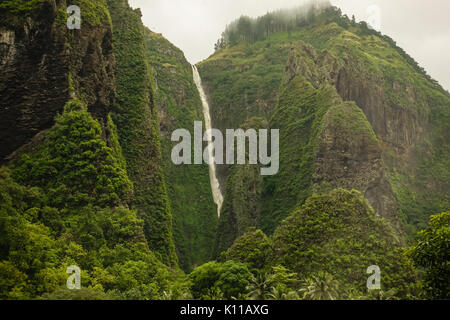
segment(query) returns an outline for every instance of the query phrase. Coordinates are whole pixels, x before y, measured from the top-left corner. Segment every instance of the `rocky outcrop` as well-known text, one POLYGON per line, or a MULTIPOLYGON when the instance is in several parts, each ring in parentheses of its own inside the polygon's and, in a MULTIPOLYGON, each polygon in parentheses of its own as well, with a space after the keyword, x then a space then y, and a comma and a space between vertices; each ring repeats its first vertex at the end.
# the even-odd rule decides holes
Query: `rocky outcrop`
POLYGON ((397 81, 392 81, 385 77, 367 72, 367 67, 356 57, 351 57, 338 58, 326 50, 318 52, 309 44, 300 42, 293 46, 299 49, 297 56, 291 54, 286 69, 285 82, 297 74, 302 74, 316 87, 325 81, 333 85, 344 101, 354 101, 362 109, 382 144, 400 154, 406 154, 422 135, 428 122, 426 111, 430 108, 425 104, 418 105, 418 94, 411 85, 397 81), (404 100, 396 104, 390 98, 385 85, 388 81, 393 96, 404 96, 404 100), (317 68, 309 68, 315 64, 317 68))
MULTIPOLYGON (((323 118, 320 133, 317 138, 315 154, 313 179, 315 192, 329 191, 336 188, 355 189, 362 192, 376 212, 391 222, 398 234, 403 234, 403 228, 397 212, 397 201, 391 185, 383 159, 382 149, 377 135, 360 107, 353 101, 341 102, 335 101, 333 106, 328 109, 323 118)), ((344 64, 326 51, 319 53, 310 45, 300 42, 292 51, 286 67, 285 82, 287 83, 296 76, 301 76, 308 80, 318 91, 325 86, 335 84, 334 78, 345 68, 344 64)))
POLYGON ((114 96, 114 87, 112 39, 111 25, 107 19, 99 20, 94 24, 88 19, 83 20, 81 30, 69 30, 66 25, 66 1, 45 0, 42 4, 20 16, 12 14, 4 9, 0 10, 0 80, 0 143, 2 147, 0 151, 0 161, 3 162, 7 156, 26 143, 42 131, 51 127, 56 114, 61 113, 67 100, 75 96, 87 103, 89 111, 104 125, 106 121, 106 116, 114 96))
POLYGON ((322 131, 319 137, 314 167, 314 189, 317 194, 331 189, 342 188, 350 190, 355 189, 361 192, 376 212, 386 218, 394 227, 399 234, 403 233, 401 223, 397 213, 397 205, 396 200, 382 157, 382 151, 378 141, 373 131, 360 108, 354 102, 346 102, 331 108, 324 117, 322 131))
POLYGON ((426 114, 427 106, 421 106, 418 108, 414 106, 416 102, 414 89, 410 86, 396 82, 390 84, 394 95, 402 95, 406 92, 408 96, 407 105, 401 105, 393 103, 389 98, 383 82, 389 81, 376 75, 371 75, 358 66, 358 62, 349 60, 344 60, 344 64, 340 69, 336 71, 334 77, 331 79, 341 97, 345 100, 354 101, 361 107, 377 135, 383 144, 400 154, 404 154, 408 152, 412 146, 416 143, 423 133, 428 121, 426 114))

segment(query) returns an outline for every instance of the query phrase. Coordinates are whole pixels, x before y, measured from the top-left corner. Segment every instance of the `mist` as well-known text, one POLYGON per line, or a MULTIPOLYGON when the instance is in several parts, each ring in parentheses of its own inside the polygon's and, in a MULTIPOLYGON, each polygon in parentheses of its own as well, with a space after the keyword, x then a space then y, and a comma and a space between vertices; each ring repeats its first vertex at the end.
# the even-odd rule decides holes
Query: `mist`
MULTIPOLYGON (((129 0, 133 8, 141 8, 144 24, 154 31, 162 34, 170 41, 184 51, 187 59, 192 63, 196 63, 209 57, 214 51, 214 46, 227 26, 241 16, 257 17, 278 9, 298 7, 307 2, 302 0, 143 0, 129 0)), ((370 14, 367 9, 372 5, 376 5, 380 11, 380 31, 393 39, 426 70, 428 74, 440 82, 443 87, 450 91, 450 23, 448 17, 450 10, 450 1, 444 0, 435 0, 430 5, 421 0, 329 0, 333 5, 342 9, 343 13, 349 16, 355 15, 357 21, 368 21, 370 14)))

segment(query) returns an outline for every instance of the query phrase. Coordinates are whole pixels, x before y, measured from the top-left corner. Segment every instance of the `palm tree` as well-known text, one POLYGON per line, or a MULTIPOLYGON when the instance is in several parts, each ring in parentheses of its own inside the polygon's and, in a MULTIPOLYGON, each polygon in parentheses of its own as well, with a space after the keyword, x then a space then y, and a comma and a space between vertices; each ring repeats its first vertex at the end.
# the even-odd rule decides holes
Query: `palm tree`
POLYGON ((202 298, 202 300, 225 300, 224 296, 222 292, 219 288, 214 287, 209 289, 208 288, 206 295, 205 294, 202 298))
POLYGON ((163 291, 161 296, 160 299, 161 300, 173 300, 173 294, 171 290, 167 291, 163 291))
POLYGON ((289 291, 286 293, 282 288, 278 286, 279 287, 273 287, 271 292, 267 295, 267 298, 270 300, 299 300, 300 298, 296 291, 289 291))
POLYGON ((299 290, 299 294, 303 296, 304 299, 309 300, 336 300, 338 297, 339 284, 338 281, 334 280, 332 275, 328 273, 324 272, 319 272, 318 274, 306 279, 303 288, 299 290))
POLYGON ((364 300, 393 300, 397 299, 395 298, 396 290, 394 289, 392 289, 388 291, 376 290, 370 290, 368 294, 369 295, 363 296, 359 299, 364 300))
POLYGON ((270 293, 273 287, 273 281, 271 275, 264 273, 265 274, 260 274, 255 277, 254 275, 250 280, 250 284, 247 287, 248 295, 249 299, 254 300, 265 300, 270 293))

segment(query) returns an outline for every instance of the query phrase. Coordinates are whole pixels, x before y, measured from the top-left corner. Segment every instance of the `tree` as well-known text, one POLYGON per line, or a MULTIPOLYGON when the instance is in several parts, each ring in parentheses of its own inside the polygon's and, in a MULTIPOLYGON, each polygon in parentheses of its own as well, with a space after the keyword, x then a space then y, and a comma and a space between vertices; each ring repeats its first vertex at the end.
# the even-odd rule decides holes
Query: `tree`
POLYGON ((433 299, 450 299, 450 212, 446 212, 441 214, 432 216, 429 223, 429 227, 419 233, 419 237, 416 245, 410 248, 409 254, 416 265, 424 269, 425 274, 424 279, 425 285, 425 289, 429 297, 433 299))
POLYGON ((334 300, 338 299, 339 295, 339 283, 335 280, 331 274, 324 272, 319 272, 319 273, 310 277, 305 280, 303 288, 299 291, 303 296, 304 299, 309 300, 334 300))
POLYGON ((263 300, 267 299, 278 300, 293 300, 298 299, 298 296, 293 289, 293 288, 297 282, 297 274, 291 272, 283 266, 272 266, 272 272, 262 272, 251 278, 249 286, 247 288, 249 298, 255 300, 263 300))
POLYGON ((388 291, 378 290, 370 290, 368 294, 364 296, 361 297, 360 300, 393 300, 397 299, 395 298, 396 290, 394 289, 392 289, 388 291))
POLYGON ((79 290, 71 290, 64 288, 62 288, 50 294, 45 294, 38 299, 43 300, 113 300, 116 298, 112 296, 107 294, 99 290, 96 290, 88 288, 82 288, 79 290))
POLYGON ((222 271, 220 274, 219 278, 215 284, 215 287, 219 288, 223 294, 225 298, 230 299, 234 297, 237 298, 241 297, 247 293, 247 286, 249 285, 252 275, 248 268, 245 264, 237 262, 231 260, 226 262, 222 266, 222 271))
MULTIPOLYGON (((49 273, 52 266, 58 263, 56 243, 52 237, 50 229, 36 221, 40 213, 39 198, 42 196, 38 189, 24 187, 13 181, 9 169, 2 167, 0 171, 0 299, 24 299, 33 297, 37 294, 43 293, 44 284, 40 283, 39 279, 44 273, 49 273)), ((47 282, 44 286, 51 287, 47 282)))
POLYGON ((191 289, 192 294, 195 299, 199 299, 203 296, 208 294, 208 290, 214 286, 216 282, 219 278, 222 271, 222 264, 215 261, 212 261, 195 268, 189 276, 190 281, 192 282, 191 289))
POLYGON ((248 297, 252 300, 265 300, 270 294, 274 288, 273 278, 267 273, 262 273, 252 277, 249 284, 247 288, 248 293, 248 297))
POLYGON ((287 292, 280 287, 273 287, 271 292, 266 297, 270 300, 300 300, 300 298, 297 292, 290 290, 292 291, 287 291, 287 292))
POLYGON ((211 297, 223 297, 227 299, 243 296, 247 293, 247 286, 249 285, 252 275, 248 268, 245 264, 230 260, 224 263, 220 263, 212 261, 194 269, 194 271, 188 276, 192 283, 191 287, 191 291, 195 299, 211 299, 211 297))
POLYGON ((272 251, 270 239, 260 230, 257 230, 253 228, 237 239, 236 239, 234 243, 224 254, 225 259, 238 261, 244 263, 248 263, 251 268, 262 269, 268 265, 272 255, 272 251))
POLYGON ((24 156, 20 164, 14 171, 14 178, 22 184, 42 188, 46 193, 46 204, 59 208, 76 207, 91 204, 104 207, 130 203, 132 198, 132 185, 125 170, 114 156, 112 149, 108 147, 102 137, 102 130, 98 121, 94 120, 82 103, 76 99, 66 104, 63 114, 56 117, 56 124, 47 134, 43 147, 33 154, 24 156))

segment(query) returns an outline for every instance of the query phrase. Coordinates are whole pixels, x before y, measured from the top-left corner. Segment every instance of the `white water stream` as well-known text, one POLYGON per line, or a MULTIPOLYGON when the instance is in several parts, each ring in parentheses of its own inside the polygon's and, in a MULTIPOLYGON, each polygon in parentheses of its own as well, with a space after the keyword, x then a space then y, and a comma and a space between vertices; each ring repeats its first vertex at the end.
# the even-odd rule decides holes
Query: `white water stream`
POLYGON ((198 71, 197 67, 193 64, 193 77, 202 101, 206 130, 208 133, 208 144, 209 164, 209 168, 210 182, 214 201, 217 206, 218 216, 220 217, 221 208, 223 203, 223 197, 222 193, 220 189, 220 185, 217 177, 216 166, 214 156, 213 148, 209 147, 212 142, 212 137, 211 132, 212 126, 211 121, 210 110, 209 105, 207 101, 206 95, 203 88, 201 78, 198 71))

